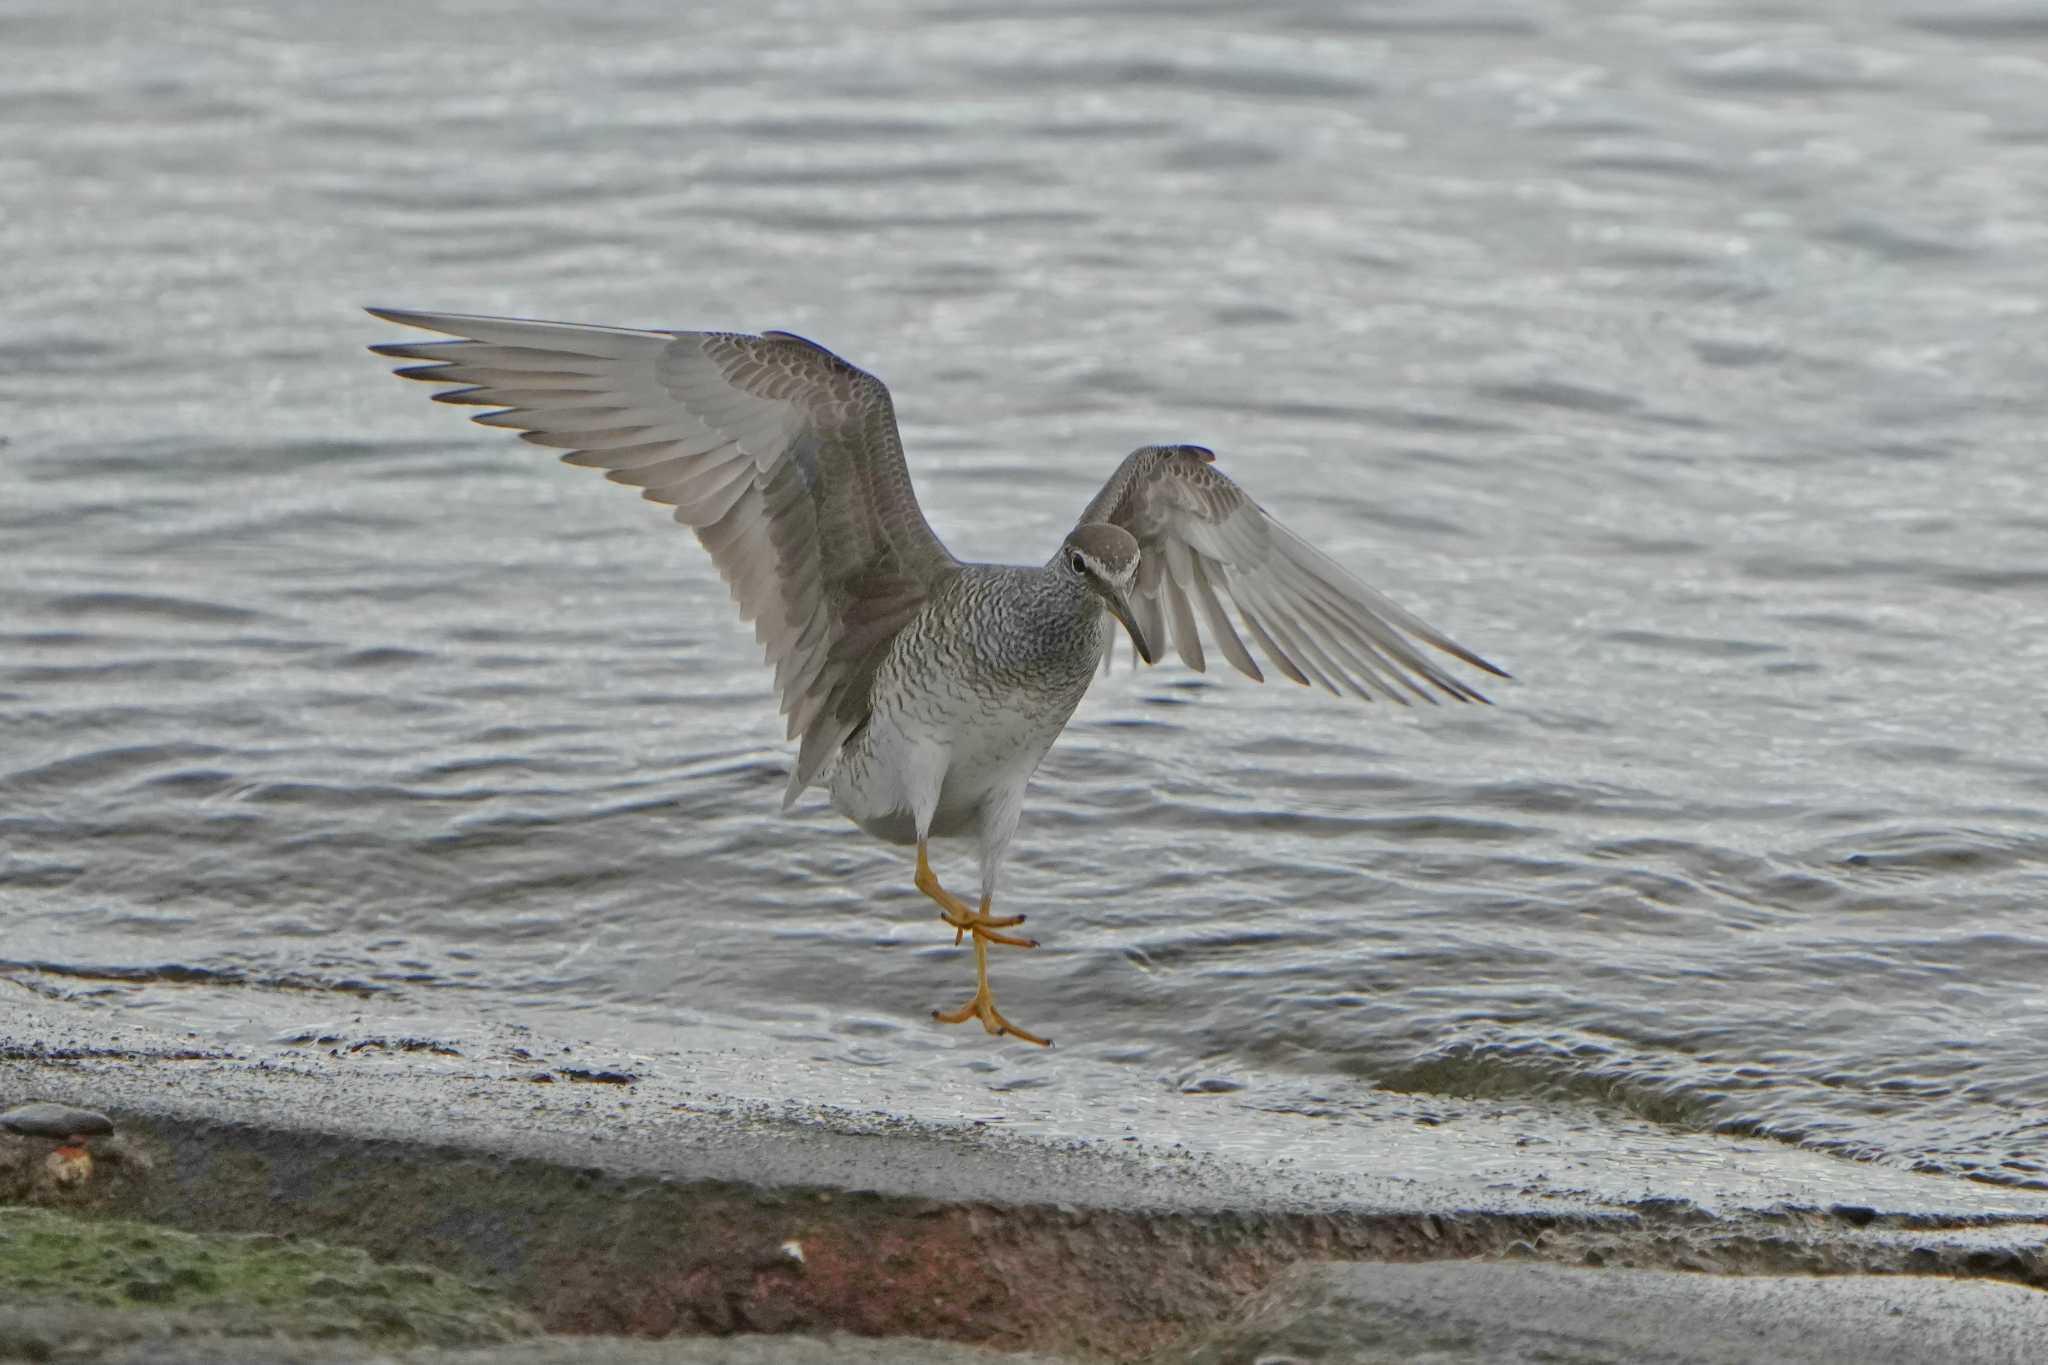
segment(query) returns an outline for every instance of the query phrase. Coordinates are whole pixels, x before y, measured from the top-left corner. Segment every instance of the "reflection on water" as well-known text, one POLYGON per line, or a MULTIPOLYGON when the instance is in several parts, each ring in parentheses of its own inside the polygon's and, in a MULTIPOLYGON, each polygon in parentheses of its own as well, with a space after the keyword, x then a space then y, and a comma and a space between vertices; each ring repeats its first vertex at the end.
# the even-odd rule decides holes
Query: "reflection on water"
POLYGON ((11 264, 0 385, 11 409, 0 512, 0 956, 49 993, 186 1017, 180 981, 256 981, 429 1000, 451 988, 508 1018, 596 1013, 654 1043, 679 1025, 766 1031, 794 1056, 1107 1102, 1140 1088, 1308 1113, 1383 1086, 1799 1140, 1888 1161, 2038 1183, 2048 1110, 2042 665, 2048 662, 2038 458, 2046 25, 2017 12, 1902 4, 1812 15, 1662 4, 1303 4, 606 8, 603 14, 479 26, 470 7, 281 5, 170 16, 67 3, 20 10, 21 74, 0 97, 0 244, 11 264), (1197 439, 1284 521, 1518 676, 1489 710, 1368 707, 1168 666, 1101 682, 1040 774, 1005 887, 1046 945, 1001 961, 1005 1006, 1061 1040, 1049 1057, 926 1024, 970 979, 900 857, 808 803, 776 815, 788 755, 751 639, 696 545, 617 489, 429 408, 358 349, 387 335, 363 302, 676 326, 788 327, 819 338, 890 381, 930 519, 963 556, 1039 560, 1130 446, 1197 439))

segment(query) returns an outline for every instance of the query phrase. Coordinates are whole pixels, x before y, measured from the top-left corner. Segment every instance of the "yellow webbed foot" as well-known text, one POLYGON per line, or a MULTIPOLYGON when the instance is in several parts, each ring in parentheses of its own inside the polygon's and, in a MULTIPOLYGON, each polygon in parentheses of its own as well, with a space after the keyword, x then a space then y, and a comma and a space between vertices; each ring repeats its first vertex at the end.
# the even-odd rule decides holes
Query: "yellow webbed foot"
POLYGON ((1007 1034, 1025 1042, 1044 1047, 1053 1046, 1050 1040, 1012 1024, 996 1009, 994 996, 987 977, 986 945, 983 937, 978 933, 974 943, 978 978, 977 991, 967 1004, 953 1011, 933 1011, 934 1021, 950 1024, 963 1023, 970 1019, 979 1019, 988 1034, 999 1036, 1007 1034))
POLYGON ((955 1011, 933 1011, 934 1020, 944 1023, 962 1023, 977 1018, 990 1035, 1008 1035, 1039 1046, 1051 1046, 1050 1040, 1011 1024, 995 1007, 994 997, 987 978, 987 947, 990 942, 1026 948, 1037 948, 1037 941, 998 932, 1024 923, 1024 916, 996 917, 989 915, 991 897, 985 897, 978 913, 941 886, 929 863, 925 841, 919 840, 915 885, 940 906, 942 920, 956 930, 956 947, 971 932, 976 959, 978 987, 973 999, 955 1011))
POLYGON ((918 860, 915 882, 916 887, 940 906, 942 919, 956 930, 956 947, 967 932, 972 932, 978 940, 985 939, 1009 946, 1037 947, 1037 941, 994 932, 1023 924, 1025 916, 993 917, 988 914, 990 899, 985 897, 979 912, 970 909, 965 902, 943 887, 929 864, 926 842, 921 839, 918 844, 918 860))
POLYGON ((989 902, 984 900, 981 912, 959 916, 949 911, 942 911, 942 919, 957 931, 954 945, 958 946, 967 932, 973 932, 978 939, 1006 945, 1030 948, 1039 946, 1036 940, 1008 935, 994 931, 1023 924, 1025 916, 992 917, 987 914, 989 902))

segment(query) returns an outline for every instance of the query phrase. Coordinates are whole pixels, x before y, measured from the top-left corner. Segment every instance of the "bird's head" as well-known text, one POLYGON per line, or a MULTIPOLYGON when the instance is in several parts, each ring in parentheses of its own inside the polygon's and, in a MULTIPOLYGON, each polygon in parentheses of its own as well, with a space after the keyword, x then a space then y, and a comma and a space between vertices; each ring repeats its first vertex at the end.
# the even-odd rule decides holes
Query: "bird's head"
POLYGON ((1139 656, 1150 665, 1155 655, 1132 610, 1130 597, 1135 585, 1140 552, 1136 539, 1121 527, 1106 523, 1088 523, 1075 528, 1065 539, 1055 563, 1060 571, 1072 576, 1098 596, 1127 631, 1139 656))

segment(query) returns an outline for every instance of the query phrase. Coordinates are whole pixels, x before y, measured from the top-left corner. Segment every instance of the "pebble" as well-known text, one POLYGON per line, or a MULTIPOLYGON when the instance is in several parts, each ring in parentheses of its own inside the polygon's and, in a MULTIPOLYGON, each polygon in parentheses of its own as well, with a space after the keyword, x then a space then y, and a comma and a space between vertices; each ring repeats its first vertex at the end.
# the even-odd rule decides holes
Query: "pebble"
POLYGON ((108 1117, 98 1112, 52 1102, 38 1101, 21 1104, 0 1112, 0 1128, 24 1136, 48 1138, 60 1140, 75 1136, 96 1136, 114 1132, 114 1125, 108 1117))

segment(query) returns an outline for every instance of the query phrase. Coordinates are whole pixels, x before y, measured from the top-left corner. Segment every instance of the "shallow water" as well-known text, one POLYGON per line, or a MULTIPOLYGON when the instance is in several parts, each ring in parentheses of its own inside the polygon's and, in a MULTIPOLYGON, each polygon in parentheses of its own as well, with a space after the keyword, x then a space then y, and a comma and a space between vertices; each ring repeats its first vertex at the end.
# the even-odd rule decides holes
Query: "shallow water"
MULTIPOLYGON (((607 1026, 655 1046, 683 1031, 767 1034, 788 1056, 1074 1103, 1161 1089, 1264 1110, 1342 1115, 1374 1087, 1770 1136, 1897 1164, 2048 1185, 2048 713, 2048 521, 2038 476, 2048 175, 2048 8, 2004 5, 1425 4, 633 5, 514 19, 468 4, 145 8, 7 4, 14 69, 0 95, 0 356, 0 961, 36 990, 258 1038, 288 1023, 179 991, 182 980, 297 984, 316 1014, 336 989, 607 1026), (808 801, 776 814, 788 761, 765 670, 705 556, 654 508, 425 401, 358 348, 393 336, 363 302, 647 325, 796 329, 889 381, 929 518, 963 557, 1040 561, 1125 450, 1149 440, 1200 440, 1277 516, 1516 677, 1487 708, 1369 706, 1172 665, 1100 682, 1041 771, 1004 886, 1046 946, 996 960, 1004 1009, 1060 1041, 1052 1055, 926 1022, 972 981, 902 858, 808 801)), ((941 875, 972 885, 966 847, 941 852, 941 875)))

